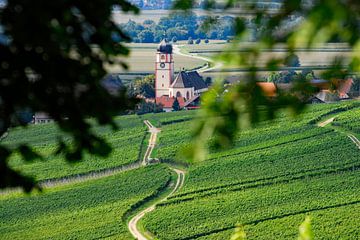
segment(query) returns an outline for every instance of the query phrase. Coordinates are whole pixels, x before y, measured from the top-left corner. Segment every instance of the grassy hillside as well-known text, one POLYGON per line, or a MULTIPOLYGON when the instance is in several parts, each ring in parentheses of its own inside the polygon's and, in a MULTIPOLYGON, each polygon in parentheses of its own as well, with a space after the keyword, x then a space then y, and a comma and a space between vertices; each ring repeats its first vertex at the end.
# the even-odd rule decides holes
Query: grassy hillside
POLYGON ((53 154, 56 150, 56 137, 61 134, 53 123, 37 125, 30 125, 25 131, 22 127, 11 130, 7 138, 5 138, 4 143, 10 146, 27 143, 35 147, 35 149, 45 156, 44 162, 39 160, 31 163, 25 162, 18 156, 14 155, 10 161, 11 166, 29 175, 34 176, 39 180, 62 177, 75 174, 119 166, 134 162, 138 160, 140 148, 146 132, 146 128, 141 119, 136 116, 123 116, 116 119, 117 124, 122 128, 114 133, 109 127, 94 127, 94 130, 103 136, 113 147, 113 151, 108 158, 102 158, 86 154, 83 161, 75 164, 70 164, 65 161, 61 155, 56 156, 53 154))
POLYGON ((95 239, 101 238, 118 239, 131 239, 131 235, 128 233, 126 224, 122 218, 127 211, 145 198, 152 196, 165 187, 170 179, 170 172, 165 166, 157 165, 130 171, 101 179, 49 189, 40 194, 7 196, 0 196, 0 233, 1 239, 95 239))
MULTIPOLYGON (((227 239, 236 224, 244 224, 250 239, 281 239, 296 238, 298 226, 307 213, 313 217, 315 236, 320 239, 329 239, 335 236, 352 239, 359 234, 360 225, 353 220, 359 215, 352 213, 359 208, 360 198, 359 190, 360 164, 358 147, 344 134, 336 131, 330 126, 320 129, 315 122, 337 115, 342 116, 357 116, 358 109, 357 103, 341 103, 325 105, 312 105, 300 119, 294 119, 284 116, 274 122, 267 122, 254 129, 245 131, 239 134, 233 149, 222 151, 213 151, 205 162, 194 164, 189 168, 185 185, 180 192, 170 198, 155 211, 145 216, 142 222, 145 228, 161 239, 193 239, 199 237, 206 239, 227 239), (357 107, 344 112, 348 107, 357 107)), ((173 159, 176 153, 173 146, 177 143, 176 148, 188 144, 190 123, 186 121, 163 126, 155 158, 173 159)), ((343 124, 349 127, 360 124, 349 121, 343 124)))

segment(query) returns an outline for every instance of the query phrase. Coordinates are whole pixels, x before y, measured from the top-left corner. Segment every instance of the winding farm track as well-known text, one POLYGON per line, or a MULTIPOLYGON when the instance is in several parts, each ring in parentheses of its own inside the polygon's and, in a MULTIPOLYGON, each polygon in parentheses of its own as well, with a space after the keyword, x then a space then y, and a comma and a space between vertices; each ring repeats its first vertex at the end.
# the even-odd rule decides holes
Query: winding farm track
POLYGON ((360 150, 360 142, 358 138, 357 140, 357 137, 351 134, 348 134, 348 136, 352 141, 353 143, 354 141, 354 145, 355 143, 360 150))
POLYGON ((177 173, 177 180, 175 185, 172 191, 164 198, 158 201, 149 207, 140 212, 132 218, 130 220, 128 224, 128 228, 131 233, 135 239, 141 240, 145 240, 149 239, 142 234, 137 225, 140 219, 142 219, 145 215, 146 214, 155 210, 156 209, 156 205, 166 200, 183 186, 185 178, 185 172, 182 170, 174 168, 170 168, 177 173))
MULTIPOLYGON (((143 210, 136 215, 132 218, 130 220, 128 224, 128 228, 131 233, 136 239, 141 240, 146 240, 149 239, 145 237, 138 228, 137 225, 140 219, 144 217, 146 213, 148 213, 155 210, 157 204, 158 204, 166 200, 183 186, 185 178, 185 172, 182 170, 174 168, 169 168, 172 170, 177 174, 177 180, 175 185, 171 192, 165 197, 155 203, 149 207, 143 210)), ((142 165, 147 165, 152 152, 154 148, 156 143, 157 135, 161 130, 157 128, 156 128, 147 120, 143 121, 148 127, 151 134, 150 137, 148 147, 144 156, 143 160, 142 165)))
MULTIPOLYGON (((346 134, 355 145, 360 149, 360 141, 356 136, 352 134, 346 133, 346 134)), ((335 119, 337 117, 333 117, 331 118, 330 118, 317 124, 319 128, 320 127, 324 127, 327 126, 327 125, 332 123, 335 119)))
POLYGON ((174 54, 180 55, 182 56, 189 57, 206 61, 208 63, 203 67, 202 67, 199 69, 197 69, 197 72, 202 73, 213 70, 217 69, 222 68, 223 64, 224 63, 216 62, 212 59, 207 57, 199 56, 196 54, 185 53, 181 52, 180 46, 181 47, 184 45, 173 45, 174 54), (215 65, 211 67, 210 67, 209 63, 215 63, 215 65))
POLYGON ((143 158, 142 165, 147 165, 148 161, 151 156, 151 154, 156 144, 157 134, 161 131, 160 129, 153 126, 148 120, 144 120, 144 123, 148 128, 151 135, 150 136, 149 143, 146 151, 143 158))
POLYGON ((335 119, 335 117, 333 117, 331 118, 319 123, 318 124, 319 127, 324 127, 329 124, 333 122, 335 119))

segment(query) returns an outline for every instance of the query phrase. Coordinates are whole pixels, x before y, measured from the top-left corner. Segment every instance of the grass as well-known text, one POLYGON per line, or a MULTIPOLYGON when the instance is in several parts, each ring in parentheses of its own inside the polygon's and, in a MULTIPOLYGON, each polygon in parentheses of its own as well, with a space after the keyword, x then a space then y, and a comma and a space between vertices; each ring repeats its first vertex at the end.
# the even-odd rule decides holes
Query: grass
POLYGON ((102 179, 45 190, 43 194, 22 195, 2 197, 0 204, 0 231, 1 239, 94 239, 98 238, 121 239, 130 239, 131 235, 127 230, 126 222, 121 219, 128 211, 135 207, 137 203, 156 194, 164 188, 172 175, 166 166, 157 165, 130 171, 102 179))

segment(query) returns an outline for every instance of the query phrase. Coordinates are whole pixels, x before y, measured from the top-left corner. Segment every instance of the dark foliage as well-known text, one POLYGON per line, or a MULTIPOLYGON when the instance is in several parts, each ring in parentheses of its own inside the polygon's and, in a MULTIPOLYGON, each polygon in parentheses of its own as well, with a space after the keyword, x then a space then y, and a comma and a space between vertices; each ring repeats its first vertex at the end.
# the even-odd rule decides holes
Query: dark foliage
MULTIPOLYGON (((88 1, 65 1, 61 0, 45 1, 8 0, 6 5, 0 12, 0 23, 2 27, 2 38, 7 40, 0 44, 1 69, 0 74, 0 133, 4 134, 11 127, 17 125, 25 126, 26 122, 17 114, 22 111, 41 112, 47 112, 56 122, 62 131, 67 132, 72 138, 71 142, 66 142, 59 137, 58 152, 64 155, 68 161, 77 161, 82 159, 84 151, 100 156, 107 156, 112 148, 102 139, 90 130, 91 126, 85 119, 92 117, 101 125, 109 124, 116 129, 112 116, 133 108, 135 100, 128 97, 124 88, 115 94, 109 93, 100 83, 106 73, 104 64, 120 64, 126 67, 123 62, 115 62, 115 55, 128 55, 129 50, 119 42, 129 41, 129 39, 114 23, 111 16, 113 7, 119 7, 125 12, 131 11, 135 13, 139 10, 124 0, 88 1)), ((13 148, 0 147, 0 188, 22 186, 26 191, 30 191, 36 184, 33 180, 10 168, 7 161, 13 152, 19 152, 25 161, 32 161, 40 156, 30 148, 25 145, 11 147, 13 148)))

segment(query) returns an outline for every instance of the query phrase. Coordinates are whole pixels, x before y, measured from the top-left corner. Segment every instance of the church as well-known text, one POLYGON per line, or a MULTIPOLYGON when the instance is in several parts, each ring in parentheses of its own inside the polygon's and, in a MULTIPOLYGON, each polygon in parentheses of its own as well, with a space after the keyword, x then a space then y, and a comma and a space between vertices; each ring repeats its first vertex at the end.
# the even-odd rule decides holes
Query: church
POLYGON ((162 40, 157 49, 155 68, 155 100, 157 104, 162 104, 165 111, 171 111, 175 99, 177 99, 181 108, 192 109, 199 108, 200 94, 208 90, 208 86, 203 80, 201 76, 195 71, 180 71, 175 77, 174 68, 173 49, 172 44, 162 40))

